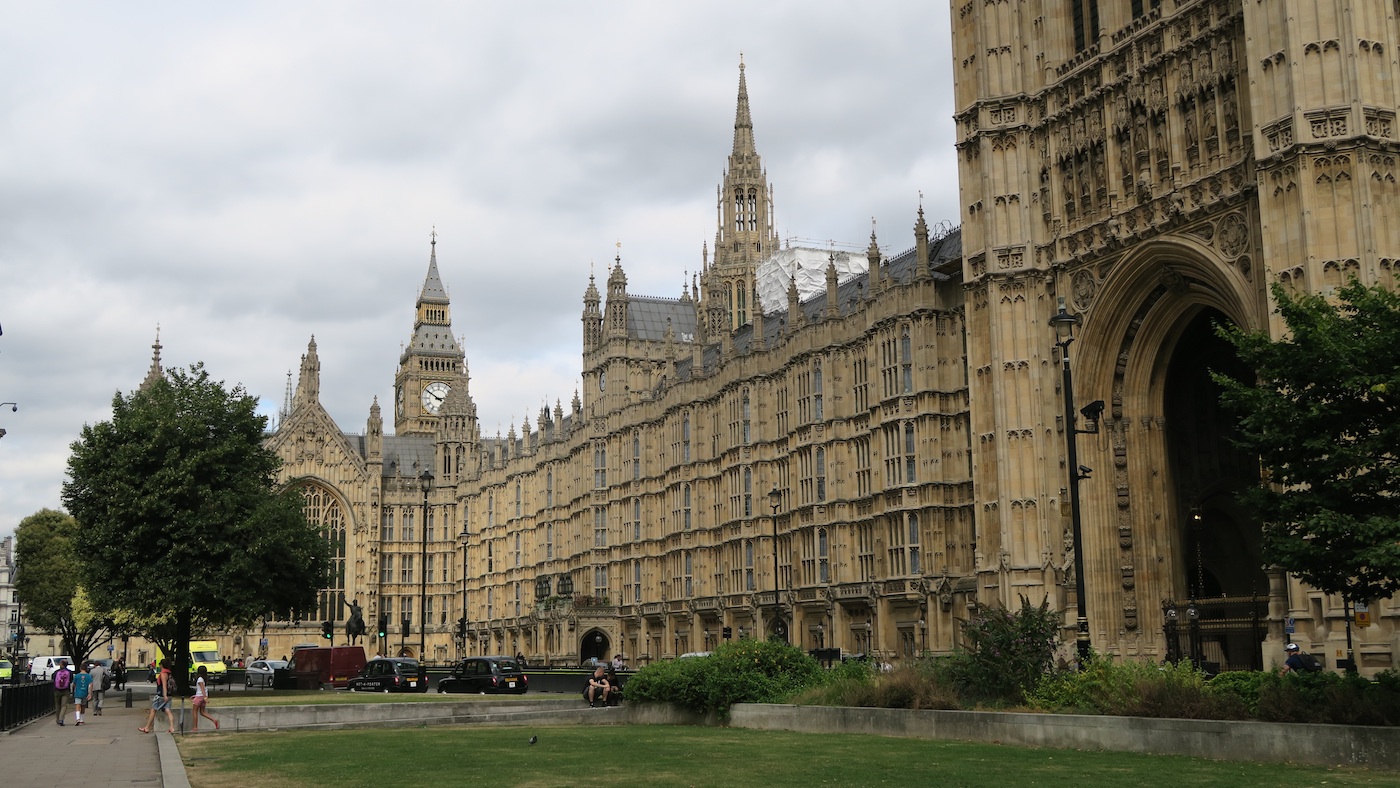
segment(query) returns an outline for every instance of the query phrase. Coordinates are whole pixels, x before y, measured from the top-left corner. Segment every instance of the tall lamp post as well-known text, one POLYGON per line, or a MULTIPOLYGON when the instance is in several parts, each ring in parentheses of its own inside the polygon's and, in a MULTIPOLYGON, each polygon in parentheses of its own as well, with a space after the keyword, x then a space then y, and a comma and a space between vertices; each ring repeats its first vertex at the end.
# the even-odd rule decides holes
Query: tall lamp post
POLYGON ((426 663, 426 628, 427 624, 426 603, 426 586, 427 582, 426 553, 428 534, 428 500, 434 477, 430 471, 424 470, 420 477, 420 484, 423 494, 422 534, 420 556, 420 598, 419 605, 420 627, 420 642, 419 659, 421 663, 426 663))
POLYGON ((468 536, 467 524, 464 520, 462 535, 462 550, 463 554, 462 571, 462 631, 460 640, 461 644, 461 656, 465 658, 467 649, 466 644, 465 622, 467 621, 467 594, 468 548, 467 544, 468 536))
POLYGON ((787 641, 787 633, 780 593, 779 574, 778 525, 777 514, 782 502, 782 494, 776 486, 767 494, 772 512, 773 534, 774 576, 775 604, 776 613, 773 633, 785 642, 787 641))
POLYGON ((1056 346, 1060 348, 1062 361, 1063 390, 1071 514, 1077 606, 1077 650, 1080 667, 1086 665, 1092 649, 1087 617, 1081 511, 1079 488, 1080 481, 1089 477, 1091 469, 1079 465, 1077 455, 1077 434, 1097 434, 1098 420, 1104 408, 1104 401, 1096 400, 1081 411, 1093 429, 1078 430, 1076 420, 1069 348, 1074 339, 1073 332, 1079 321, 1078 315, 1067 314, 1064 297, 1058 299, 1058 312, 1048 321, 1057 334, 1056 346))

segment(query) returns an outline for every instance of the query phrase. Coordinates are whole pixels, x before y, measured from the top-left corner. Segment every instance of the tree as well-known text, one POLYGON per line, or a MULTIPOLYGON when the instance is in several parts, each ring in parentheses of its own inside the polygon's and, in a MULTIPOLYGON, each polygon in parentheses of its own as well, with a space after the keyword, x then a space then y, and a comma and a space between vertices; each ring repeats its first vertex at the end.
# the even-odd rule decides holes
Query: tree
POLYGON ((1219 333, 1233 344, 1241 359, 1257 373, 1257 381, 1243 381, 1216 374, 1225 405, 1241 417, 1238 445, 1259 455, 1266 483, 1244 493, 1244 502, 1261 514, 1265 558, 1319 589, 1355 602, 1384 598, 1400 589, 1400 419, 1396 401, 1400 391, 1400 296, 1379 287, 1366 287, 1353 280, 1330 299, 1320 295, 1292 295, 1276 284, 1272 290, 1289 336, 1276 342, 1265 333, 1222 327, 1219 333))
POLYGON ((305 519, 301 494, 293 489, 278 490, 275 477, 280 460, 262 444, 267 419, 255 413, 256 400, 239 387, 227 390, 197 363, 187 371, 175 369, 129 395, 114 395, 112 420, 84 427, 70 457, 63 498, 84 531, 89 548, 80 553, 81 572, 92 593, 148 623, 147 635, 176 663, 174 674, 184 687, 190 669, 188 643, 195 628, 247 627, 263 615, 279 615, 312 608, 328 562, 327 543, 305 519))
POLYGON ((50 509, 44 509, 21 520, 16 531, 16 596, 23 605, 25 618, 38 629, 61 635, 61 653, 69 655, 80 663, 87 658, 93 649, 110 640, 111 635, 108 618, 100 608, 91 604, 80 584, 79 546, 80 536, 77 522, 68 514, 50 509))

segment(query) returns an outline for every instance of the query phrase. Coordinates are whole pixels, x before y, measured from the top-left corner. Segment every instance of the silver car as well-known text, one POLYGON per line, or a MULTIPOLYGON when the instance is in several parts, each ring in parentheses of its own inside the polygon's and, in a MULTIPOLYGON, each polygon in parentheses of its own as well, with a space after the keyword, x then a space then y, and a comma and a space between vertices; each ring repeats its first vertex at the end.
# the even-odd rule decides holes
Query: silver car
POLYGON ((252 689, 255 685, 261 688, 271 687, 275 670, 287 668, 288 662, 280 660, 254 660, 247 668, 245 674, 245 686, 252 689))

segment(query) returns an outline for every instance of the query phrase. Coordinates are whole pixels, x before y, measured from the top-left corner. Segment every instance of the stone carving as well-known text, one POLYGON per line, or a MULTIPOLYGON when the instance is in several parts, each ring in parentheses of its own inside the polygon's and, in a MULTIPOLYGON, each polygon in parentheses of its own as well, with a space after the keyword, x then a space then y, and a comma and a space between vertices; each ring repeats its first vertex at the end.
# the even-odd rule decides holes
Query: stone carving
POLYGON ((1248 246, 1249 234, 1245 221, 1239 213, 1231 213, 1220 221, 1217 228, 1216 246, 1223 255, 1229 258, 1238 257, 1248 246))
POLYGON ((1075 273, 1072 278, 1072 290, 1075 303, 1080 310, 1086 310, 1092 305, 1097 289, 1097 282, 1091 272, 1087 270, 1082 270, 1075 273))

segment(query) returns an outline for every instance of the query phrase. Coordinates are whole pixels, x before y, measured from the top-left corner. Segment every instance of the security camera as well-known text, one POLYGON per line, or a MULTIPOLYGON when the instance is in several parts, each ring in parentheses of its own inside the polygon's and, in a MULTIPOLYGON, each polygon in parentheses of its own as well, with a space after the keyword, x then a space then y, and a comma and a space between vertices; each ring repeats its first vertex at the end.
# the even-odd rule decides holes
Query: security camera
POLYGON ((1088 421, 1098 421, 1106 407, 1104 400, 1095 400, 1082 408, 1080 412, 1088 421))
POLYGON ((1081 464, 1078 467, 1079 474, 1081 479, 1088 479, 1093 471, 1093 469, 1087 466, 1081 464))

